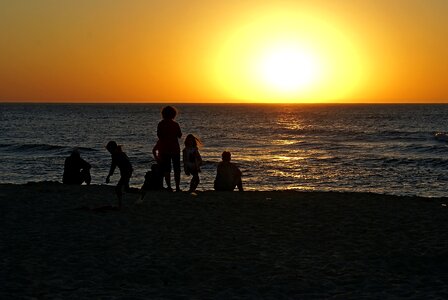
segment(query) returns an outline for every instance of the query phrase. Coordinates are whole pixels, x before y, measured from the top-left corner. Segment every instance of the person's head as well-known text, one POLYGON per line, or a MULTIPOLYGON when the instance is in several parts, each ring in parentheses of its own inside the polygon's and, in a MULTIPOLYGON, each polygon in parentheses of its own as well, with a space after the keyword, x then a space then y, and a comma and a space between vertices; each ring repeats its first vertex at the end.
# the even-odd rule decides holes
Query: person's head
POLYGON ((202 143, 200 139, 196 137, 192 134, 188 134, 186 138, 185 139, 185 147, 198 147, 202 145, 202 143))
POLYGON ((162 110, 161 115, 162 113, 162 118, 166 120, 174 120, 177 114, 177 109, 171 106, 165 106, 162 110))
POLYGON ((159 172, 160 166, 161 165, 156 164, 152 164, 151 167, 151 171, 155 173, 158 172, 159 172))
POLYGON ((224 151, 222 154, 222 160, 226 162, 230 162, 231 158, 231 153, 227 151, 224 151))
POLYGON ((114 141, 109 141, 106 146, 106 148, 110 153, 114 153, 118 148, 118 146, 116 142, 114 141))
POLYGON ((74 148, 71 153, 71 157, 76 158, 80 158, 80 153, 78 149, 76 148, 74 148))

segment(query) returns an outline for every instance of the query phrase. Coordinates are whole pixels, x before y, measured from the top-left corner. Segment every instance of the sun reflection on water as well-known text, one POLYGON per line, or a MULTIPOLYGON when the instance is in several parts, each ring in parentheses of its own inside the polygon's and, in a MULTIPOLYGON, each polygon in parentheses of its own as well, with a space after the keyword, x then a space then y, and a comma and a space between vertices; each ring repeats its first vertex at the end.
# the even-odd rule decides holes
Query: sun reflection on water
POLYGON ((304 129, 304 127, 303 123, 294 116, 286 114, 281 116, 277 119, 276 124, 280 127, 285 129, 290 130, 298 131, 304 129))
POLYGON ((301 141, 295 140, 286 140, 282 139, 284 140, 276 140, 272 141, 272 144, 277 145, 290 145, 295 144, 301 141))

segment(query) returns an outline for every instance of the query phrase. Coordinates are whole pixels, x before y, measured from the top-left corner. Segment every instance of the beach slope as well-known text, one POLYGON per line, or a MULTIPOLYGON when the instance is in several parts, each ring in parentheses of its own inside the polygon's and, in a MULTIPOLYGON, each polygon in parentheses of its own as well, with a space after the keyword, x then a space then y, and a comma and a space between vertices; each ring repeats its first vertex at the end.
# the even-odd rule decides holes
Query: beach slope
POLYGON ((46 298, 75 299, 84 298, 105 299, 118 298, 141 299, 356 299, 374 298, 448 299, 448 211, 446 198, 397 197, 364 193, 327 193, 286 191, 229 193, 203 192, 195 196, 186 193, 150 192, 142 205, 133 205, 139 195, 126 194, 122 211, 113 210, 110 205, 115 203, 113 186, 69 186, 48 182, 22 185, 0 184, 0 247, 1 251, 0 266, 0 299, 29 298, 41 299, 46 298))

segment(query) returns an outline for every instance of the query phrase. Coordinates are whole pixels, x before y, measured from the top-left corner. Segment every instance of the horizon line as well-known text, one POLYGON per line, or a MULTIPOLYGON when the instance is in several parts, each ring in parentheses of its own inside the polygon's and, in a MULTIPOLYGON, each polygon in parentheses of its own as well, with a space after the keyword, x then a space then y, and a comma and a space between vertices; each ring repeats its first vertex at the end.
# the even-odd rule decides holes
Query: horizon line
POLYGON ((253 101, 247 102, 123 102, 119 101, 115 102, 87 102, 82 101, 78 102, 72 101, 13 101, 0 101, 0 104, 92 104, 96 105, 101 104, 137 105, 145 105, 149 104, 160 105, 171 105, 169 104, 178 105, 346 105, 350 104, 353 105, 388 105, 418 105, 433 104, 446 105, 448 104, 448 100, 445 102, 371 102, 367 101, 363 102, 251 102, 253 101))

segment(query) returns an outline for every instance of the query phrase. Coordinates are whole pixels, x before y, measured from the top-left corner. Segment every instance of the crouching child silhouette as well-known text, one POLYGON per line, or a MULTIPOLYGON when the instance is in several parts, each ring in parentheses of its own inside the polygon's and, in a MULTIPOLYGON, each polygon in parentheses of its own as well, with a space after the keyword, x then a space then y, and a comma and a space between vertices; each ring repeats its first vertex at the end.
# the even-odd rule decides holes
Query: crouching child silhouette
POLYGON ((164 174, 162 169, 159 164, 153 164, 150 171, 146 172, 145 176, 145 180, 140 193, 140 197, 136 202, 135 204, 139 204, 142 203, 146 195, 147 191, 153 191, 162 190, 163 188, 163 182, 164 174))
POLYGON ((145 180, 140 192, 140 197, 135 204, 141 204, 146 196, 147 191, 163 190, 163 182, 164 174, 163 170, 161 166, 161 161, 159 153, 160 153, 160 145, 159 140, 154 147, 152 151, 156 163, 151 165, 151 170, 145 173, 145 180))
POLYGON ((115 189, 116 194, 118 199, 118 208, 121 209, 122 205, 122 201, 123 187, 126 192, 131 192, 129 185, 130 179, 132 175, 133 169, 130 161, 128 157, 122 150, 121 146, 117 145, 116 141, 109 141, 107 145, 106 144, 106 149, 110 152, 112 159, 110 170, 108 175, 106 178, 106 183, 110 183, 110 178, 114 173, 116 167, 118 166, 120 173, 120 178, 115 189))

